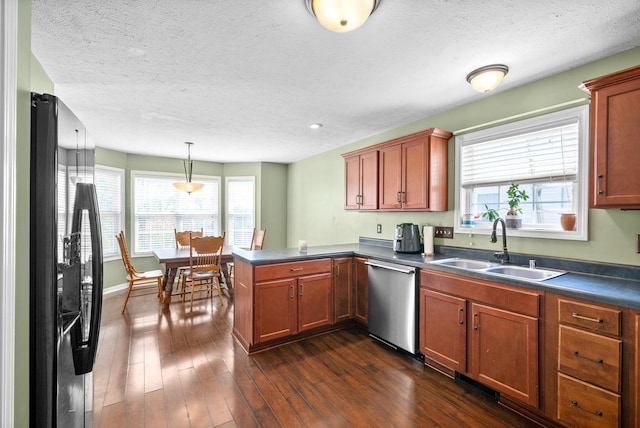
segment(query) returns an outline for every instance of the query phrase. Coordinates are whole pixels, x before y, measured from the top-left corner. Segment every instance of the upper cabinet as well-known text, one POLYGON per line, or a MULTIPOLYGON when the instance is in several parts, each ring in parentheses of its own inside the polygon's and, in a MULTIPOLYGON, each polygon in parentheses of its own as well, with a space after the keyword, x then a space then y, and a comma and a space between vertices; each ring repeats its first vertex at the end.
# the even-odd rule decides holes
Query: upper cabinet
POLYGON ((357 153, 349 155, 344 155, 345 163, 345 209, 352 210, 374 210, 378 208, 378 150, 371 150, 361 153, 357 153))
POLYGON ((428 211, 447 211, 448 140, 453 135, 448 131, 435 128, 431 128, 353 152, 343 154, 345 161, 345 192, 346 196, 345 209, 415 210, 428 211), (365 165, 363 157, 376 155, 377 167, 374 174, 371 170, 371 164, 365 165), (375 184, 376 208, 367 203, 366 189, 371 195, 375 184))
POLYGON ((591 208, 640 208, 640 149, 640 77, 640 65, 587 81, 579 87, 591 95, 590 118, 590 196, 589 200, 591 208))

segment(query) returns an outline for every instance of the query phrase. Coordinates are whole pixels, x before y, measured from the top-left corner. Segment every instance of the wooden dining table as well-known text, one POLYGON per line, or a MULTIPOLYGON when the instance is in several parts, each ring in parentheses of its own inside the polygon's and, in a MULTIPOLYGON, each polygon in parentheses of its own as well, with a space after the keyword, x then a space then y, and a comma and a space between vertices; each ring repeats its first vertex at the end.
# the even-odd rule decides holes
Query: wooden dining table
MULTIPOLYGON (((160 264, 165 266, 163 282, 164 298, 164 303, 168 305, 171 301, 171 297, 173 293, 173 288, 178 269, 182 267, 189 266, 190 260, 190 252, 189 248, 167 248, 163 249, 152 250, 154 255, 160 264)), ((229 284, 231 284, 227 270, 227 263, 233 261, 233 246, 225 246, 222 251, 221 264, 222 276, 220 285, 224 292, 230 294, 229 284)))

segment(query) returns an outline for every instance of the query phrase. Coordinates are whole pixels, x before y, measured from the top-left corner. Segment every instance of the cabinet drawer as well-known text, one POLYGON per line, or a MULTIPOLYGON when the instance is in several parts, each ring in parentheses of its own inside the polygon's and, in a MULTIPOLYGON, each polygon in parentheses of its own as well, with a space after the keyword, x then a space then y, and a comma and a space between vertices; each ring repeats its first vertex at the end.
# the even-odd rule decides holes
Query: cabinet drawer
POLYGON ((621 364, 622 341, 561 325, 559 329, 559 341, 558 370, 575 377, 615 392, 620 392, 621 364))
POLYGON ((261 281, 284 278, 296 277, 318 273, 331 272, 331 259, 327 258, 328 259, 309 260, 294 262, 280 263, 265 265, 260 265, 255 267, 255 282, 261 281))
POLYGON ((621 311, 564 299, 559 299, 559 321, 571 325, 577 326, 597 332, 603 333, 615 336, 620 336, 621 315, 621 311))
POLYGON ((620 396, 584 382, 569 377, 558 373, 558 401, 557 416, 559 420, 568 425, 587 428, 618 427, 620 422, 620 396))

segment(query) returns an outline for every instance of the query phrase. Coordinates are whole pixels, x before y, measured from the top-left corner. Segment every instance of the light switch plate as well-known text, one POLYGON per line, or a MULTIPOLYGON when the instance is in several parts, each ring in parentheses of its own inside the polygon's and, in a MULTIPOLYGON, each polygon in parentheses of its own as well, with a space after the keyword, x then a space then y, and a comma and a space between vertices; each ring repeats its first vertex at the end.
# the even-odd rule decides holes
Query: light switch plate
POLYGON ((434 236, 437 238, 442 238, 453 239, 453 227, 450 227, 436 226, 434 230, 434 236))

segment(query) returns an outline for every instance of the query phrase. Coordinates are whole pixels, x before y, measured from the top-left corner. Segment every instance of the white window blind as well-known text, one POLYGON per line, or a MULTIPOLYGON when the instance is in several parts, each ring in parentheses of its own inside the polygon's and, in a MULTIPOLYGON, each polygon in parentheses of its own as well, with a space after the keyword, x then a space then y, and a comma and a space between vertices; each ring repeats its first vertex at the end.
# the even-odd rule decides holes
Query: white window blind
POLYGON ((102 236, 103 252, 104 259, 114 258, 120 255, 119 248, 115 236, 124 229, 123 219, 124 215, 124 170, 120 169, 101 166, 96 166, 95 171, 95 183, 99 206, 102 236))
POLYGON ((137 254, 150 252, 156 249, 175 247, 175 235, 174 230, 198 230, 202 228, 205 235, 220 235, 220 177, 204 176, 193 177, 193 181, 206 184, 201 190, 188 194, 175 188, 172 183, 184 180, 184 175, 164 174, 136 171, 132 171, 133 196, 133 252, 137 254))
POLYGON ((226 192, 227 244, 247 248, 250 246, 254 227, 255 227, 255 177, 226 177, 226 192))
POLYGON ((541 179, 549 181, 574 180, 578 169, 578 124, 575 120, 572 124, 556 125, 549 128, 494 140, 474 142, 461 145, 461 160, 463 167, 461 171, 461 186, 466 187, 483 184, 503 184, 512 182, 523 183, 541 179))

